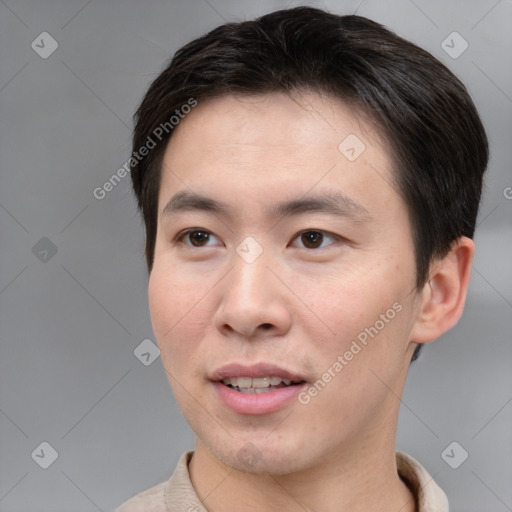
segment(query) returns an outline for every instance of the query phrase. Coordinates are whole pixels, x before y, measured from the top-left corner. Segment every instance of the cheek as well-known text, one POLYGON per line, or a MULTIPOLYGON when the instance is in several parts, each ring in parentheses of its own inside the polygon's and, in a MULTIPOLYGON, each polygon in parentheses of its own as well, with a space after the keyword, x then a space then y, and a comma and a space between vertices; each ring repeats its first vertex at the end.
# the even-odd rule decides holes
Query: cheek
POLYGON ((180 308, 180 300, 177 298, 181 297, 181 304, 183 301, 183 289, 176 285, 175 281, 169 278, 167 274, 161 271, 159 267, 155 265, 151 273, 148 286, 148 296, 150 313, 154 332, 159 342, 168 331, 172 329, 174 319, 178 313, 177 308, 180 308))
MULTIPOLYGON (((333 340, 346 339, 348 335, 355 336, 361 330, 372 325, 379 319, 379 315, 386 312, 397 301, 403 301, 405 296, 404 290, 409 290, 410 285, 407 281, 413 281, 407 278, 407 272, 401 272, 394 267, 384 264, 368 264, 364 262, 360 265, 353 265, 338 272, 334 270, 327 275, 313 275, 309 277, 295 280, 294 289, 297 296, 305 298, 304 302, 317 317, 313 325, 318 328, 320 320, 323 325, 322 332, 329 333, 325 338, 333 340)), ((391 311, 390 316, 395 312, 391 311)))
POLYGON ((197 274, 192 277, 188 276, 177 268, 163 269, 161 265, 155 265, 150 276, 148 287, 148 295, 150 314, 154 333, 158 343, 164 365, 168 371, 183 370, 185 361, 189 365, 197 347, 204 335, 205 330, 212 317, 207 301, 200 300, 205 292, 204 278, 199 280, 197 274))
MULTIPOLYGON (((314 361, 316 381, 310 385, 298 406, 324 437, 334 439, 347 437, 373 422, 372 417, 378 415, 388 416, 397 407, 397 397, 401 392, 401 384, 405 361, 403 356, 407 345, 407 334, 410 327, 406 304, 395 302, 389 303, 388 324, 380 319, 380 314, 386 315, 387 309, 382 310, 377 303, 372 303, 371 308, 366 300, 358 304, 366 306, 364 315, 342 307, 338 308, 337 324, 333 325, 337 334, 325 339, 316 346, 314 361)), ((331 323, 336 321, 333 315, 331 323)))
POLYGON ((198 285, 180 269, 178 265, 168 265, 157 258, 149 279, 148 292, 149 306, 156 337, 165 337, 173 332, 187 317, 198 301, 196 289, 198 285))
POLYGON ((310 332, 307 337, 314 342, 316 374, 323 374, 330 369, 338 375, 343 375, 332 388, 342 385, 347 388, 363 386, 354 394, 359 395, 376 380, 370 369, 384 378, 393 379, 401 370, 404 354, 407 348, 412 324, 411 296, 409 292, 414 281, 414 267, 400 267, 389 261, 371 267, 365 266, 359 273, 354 269, 347 275, 333 275, 319 287, 318 281, 303 282, 297 293, 310 298, 311 309, 317 313, 318 318, 312 323, 302 323, 303 327, 310 332), (340 355, 343 359, 342 363, 343 369, 336 372, 332 368, 340 355))

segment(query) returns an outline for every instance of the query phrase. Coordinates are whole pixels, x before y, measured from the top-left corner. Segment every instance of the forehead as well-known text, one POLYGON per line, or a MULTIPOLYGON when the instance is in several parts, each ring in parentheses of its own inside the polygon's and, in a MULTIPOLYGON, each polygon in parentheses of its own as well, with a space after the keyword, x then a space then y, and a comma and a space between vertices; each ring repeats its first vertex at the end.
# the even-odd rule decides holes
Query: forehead
POLYGON ((371 120, 355 107, 328 95, 303 91, 290 93, 271 93, 263 95, 228 95, 200 101, 197 106, 175 129, 169 145, 173 145, 191 136, 201 136, 201 140, 196 140, 196 150, 199 154, 205 151, 212 151, 217 147, 221 152, 230 147, 234 149, 241 143, 245 146, 244 150, 281 152, 285 154, 295 148, 314 151, 323 148, 328 151, 338 149, 338 144, 349 134, 356 135, 363 141, 371 146, 380 145, 385 152, 385 145, 371 120))
MULTIPOLYGON (((179 190, 201 193, 227 187, 233 193, 246 193, 251 189, 253 198, 263 201, 271 196, 304 194, 310 191, 351 192, 369 204, 377 199, 401 201, 393 186, 392 165, 385 142, 373 125, 351 106, 331 97, 314 93, 303 92, 290 95, 280 93, 246 96, 228 96, 210 99, 199 103, 176 127, 164 155, 159 205, 161 214, 170 193, 179 190)), ((232 200, 241 199, 231 195, 232 200)))

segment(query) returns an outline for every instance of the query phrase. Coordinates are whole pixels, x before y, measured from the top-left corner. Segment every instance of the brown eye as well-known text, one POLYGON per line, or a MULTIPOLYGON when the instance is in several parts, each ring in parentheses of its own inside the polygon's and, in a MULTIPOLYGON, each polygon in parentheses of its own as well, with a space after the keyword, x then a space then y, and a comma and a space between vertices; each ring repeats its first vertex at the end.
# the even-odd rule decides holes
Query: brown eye
POLYGON ((176 238, 176 242, 181 243, 189 247, 205 247, 212 244, 208 244, 212 236, 215 238, 210 232, 205 230, 199 229, 190 229, 183 232, 176 238))
POLYGON ((335 242, 341 238, 335 235, 322 230, 306 230, 299 233, 295 236, 294 240, 300 241, 300 243, 297 247, 301 248, 310 249, 322 249, 327 247, 335 242))
POLYGON ((309 231, 301 233, 301 240, 307 248, 317 248, 322 245, 323 237, 323 233, 316 231, 309 231))
POLYGON ((204 231, 193 231, 188 233, 189 240, 192 242, 192 245, 197 246, 202 246, 206 243, 208 242, 209 238, 209 233, 208 233, 204 231))

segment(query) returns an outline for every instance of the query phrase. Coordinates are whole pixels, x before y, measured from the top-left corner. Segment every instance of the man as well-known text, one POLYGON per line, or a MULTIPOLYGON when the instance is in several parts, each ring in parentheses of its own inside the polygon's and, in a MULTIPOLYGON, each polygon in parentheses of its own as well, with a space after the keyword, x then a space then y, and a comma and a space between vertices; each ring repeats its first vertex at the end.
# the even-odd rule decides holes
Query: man
POLYGON ((459 80, 431 55, 370 20, 356 16, 338 16, 308 7, 273 12, 254 21, 226 24, 179 49, 170 64, 152 84, 135 116, 133 186, 145 221, 150 313, 165 369, 179 406, 197 437, 195 452, 184 453, 171 479, 127 501, 118 511, 357 511, 447 512, 447 497, 418 462, 394 450, 400 400, 410 362, 424 343, 430 342, 455 325, 463 311, 474 249, 473 235, 488 154, 487 138, 473 103, 459 80))

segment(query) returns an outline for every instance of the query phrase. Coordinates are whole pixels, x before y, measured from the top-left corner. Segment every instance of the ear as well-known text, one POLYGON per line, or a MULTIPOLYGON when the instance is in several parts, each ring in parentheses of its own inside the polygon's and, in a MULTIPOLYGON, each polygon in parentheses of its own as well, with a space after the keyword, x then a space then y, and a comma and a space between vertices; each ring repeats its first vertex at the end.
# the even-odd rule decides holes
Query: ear
POLYGON ((446 256, 433 262, 430 270, 428 282, 424 286, 420 294, 420 302, 417 317, 411 333, 411 341, 418 343, 426 343, 434 340, 454 326, 461 317, 464 308, 469 282, 474 252, 474 244, 472 240, 466 237, 461 237, 454 242, 450 251, 446 256))

